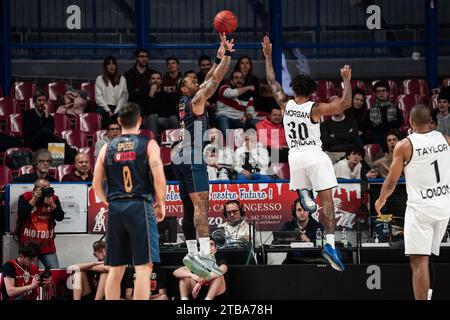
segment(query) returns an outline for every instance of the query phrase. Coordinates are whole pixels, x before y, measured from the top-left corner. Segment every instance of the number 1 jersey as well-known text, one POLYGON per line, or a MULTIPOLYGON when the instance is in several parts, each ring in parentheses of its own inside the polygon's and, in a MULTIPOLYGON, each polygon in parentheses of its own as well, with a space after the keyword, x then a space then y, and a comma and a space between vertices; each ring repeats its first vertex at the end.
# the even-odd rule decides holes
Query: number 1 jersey
POLYGON ((320 128, 320 123, 315 123, 311 118, 311 111, 315 103, 310 101, 298 105, 294 100, 289 100, 286 105, 283 120, 286 137, 290 153, 313 149, 318 150, 322 150, 321 145, 322 147, 320 128))
POLYGON ((450 217, 450 146, 442 133, 436 131, 432 131, 427 133, 413 133, 407 137, 410 141, 412 145, 412 157, 404 168, 408 196, 407 205, 417 209, 423 209, 424 213, 431 215, 437 219, 447 218, 450 217))
POLYGON ((107 201, 118 199, 135 198, 142 198, 150 201, 154 193, 153 186, 153 178, 149 166, 149 162, 147 154, 147 147, 150 139, 142 135, 129 134, 119 136, 110 141, 107 146, 105 158, 105 168, 107 180, 107 201))

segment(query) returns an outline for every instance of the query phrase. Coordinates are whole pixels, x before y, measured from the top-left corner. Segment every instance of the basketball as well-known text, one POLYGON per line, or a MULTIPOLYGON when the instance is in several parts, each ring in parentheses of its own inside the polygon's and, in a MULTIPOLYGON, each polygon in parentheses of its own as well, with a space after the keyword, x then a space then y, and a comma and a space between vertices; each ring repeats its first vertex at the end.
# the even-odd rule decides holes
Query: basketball
POLYGON ((237 17, 234 14, 234 13, 228 10, 223 10, 225 11, 221 11, 215 16, 214 21, 214 27, 217 32, 221 34, 223 33, 227 34, 231 34, 232 33, 237 29, 238 23, 237 17))

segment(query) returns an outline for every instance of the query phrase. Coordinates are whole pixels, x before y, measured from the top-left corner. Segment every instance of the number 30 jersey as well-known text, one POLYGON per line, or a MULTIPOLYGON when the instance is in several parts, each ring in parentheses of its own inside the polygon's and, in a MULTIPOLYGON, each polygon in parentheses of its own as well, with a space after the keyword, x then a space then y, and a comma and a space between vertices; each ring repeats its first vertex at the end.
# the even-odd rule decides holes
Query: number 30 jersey
POLYGON ((314 123, 311 118, 311 111, 315 103, 309 101, 299 105, 293 100, 289 100, 286 105, 283 120, 286 137, 290 153, 295 152, 308 150, 309 149, 322 150, 321 145, 322 147, 320 128, 320 123, 314 123))
POLYGON ((105 158, 105 167, 107 182, 107 201, 118 199, 135 198, 141 198, 150 200, 154 193, 153 186, 153 178, 149 166, 149 162, 147 152, 147 147, 149 142, 149 138, 144 136, 132 134, 128 134, 119 136, 110 141, 107 146, 105 158))
POLYGON ((407 137, 410 141, 412 145, 412 157, 404 168, 408 196, 407 205, 417 209, 423 209, 425 213, 431 214, 437 219, 447 218, 450 217, 450 146, 442 133, 436 131, 432 131, 427 133, 413 133, 407 137))

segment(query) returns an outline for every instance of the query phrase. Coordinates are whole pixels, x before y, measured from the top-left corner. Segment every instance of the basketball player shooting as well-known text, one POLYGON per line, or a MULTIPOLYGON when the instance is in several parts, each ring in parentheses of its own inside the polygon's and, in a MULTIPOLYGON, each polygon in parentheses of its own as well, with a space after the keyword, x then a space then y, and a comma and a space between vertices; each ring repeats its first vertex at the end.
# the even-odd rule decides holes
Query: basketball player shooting
POLYGON ((317 191, 323 208, 323 219, 326 235, 326 243, 322 251, 323 256, 335 270, 341 271, 345 269, 340 259, 340 254, 335 248, 335 216, 332 192, 333 188, 337 187, 337 181, 332 163, 329 157, 322 151, 320 135, 320 117, 340 113, 349 108, 352 101, 352 94, 350 81, 351 77, 351 69, 347 64, 340 70, 344 85, 344 91, 341 99, 330 103, 317 103, 309 101, 309 96, 316 91, 316 82, 307 75, 299 75, 292 80, 291 85, 294 92, 294 99, 289 101, 280 84, 276 81, 272 61, 272 45, 267 35, 263 40, 262 45, 265 58, 267 80, 276 101, 282 110, 285 132, 289 147, 290 181, 290 189, 297 191, 301 205, 306 211, 313 213, 318 209, 313 197, 313 190, 317 191))
POLYGON ((414 133, 398 143, 394 149, 393 158, 389 173, 384 182, 378 199, 375 204, 376 212, 381 215, 381 210, 389 196, 393 193, 403 169, 405 173, 407 196, 408 194, 404 230, 405 255, 409 255, 413 275, 412 280, 415 299, 420 300, 427 300, 430 286, 429 263, 429 256, 433 254, 438 256, 441 242, 446 231, 450 216, 450 138, 437 131, 432 131, 430 127, 432 119, 429 107, 418 105, 412 109, 410 116, 410 124, 414 133))
POLYGON ((180 142, 174 149, 176 154, 180 155, 181 163, 173 165, 180 187, 180 196, 183 201, 185 213, 184 214, 183 229, 186 239, 188 253, 183 260, 184 264, 194 273, 203 278, 210 278, 210 271, 222 275, 221 271, 212 257, 209 236, 208 212, 209 208, 209 183, 206 165, 203 158, 203 138, 208 126, 208 117, 205 109, 207 100, 214 94, 230 66, 234 40, 227 40, 225 33, 220 36, 221 44, 217 54, 217 60, 207 75, 202 85, 198 84, 196 79, 188 75, 183 77, 178 81, 177 90, 181 98, 179 104, 180 123, 181 133, 180 142), (198 234, 200 246, 200 253, 197 247, 196 233, 198 234), (193 220, 193 225, 188 223, 193 220))

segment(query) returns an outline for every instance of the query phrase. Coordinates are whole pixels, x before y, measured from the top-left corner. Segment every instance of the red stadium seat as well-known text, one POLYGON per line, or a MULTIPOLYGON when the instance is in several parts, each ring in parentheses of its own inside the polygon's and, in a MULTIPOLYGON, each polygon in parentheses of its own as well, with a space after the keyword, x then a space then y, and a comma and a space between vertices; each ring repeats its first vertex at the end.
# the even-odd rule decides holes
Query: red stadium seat
POLYGON ((287 163, 278 163, 276 164, 272 164, 269 170, 270 171, 277 175, 281 180, 286 180, 290 179, 290 171, 289 164, 287 163))
POLYGON ((163 132, 161 136, 161 145, 171 145, 179 141, 180 137, 180 129, 168 129, 163 132))
POLYGON ((88 136, 86 133, 78 130, 67 130, 62 132, 62 138, 65 139, 68 145, 78 148, 84 148, 89 147, 88 136))
MULTIPOLYGON (((392 80, 384 80, 388 82, 390 89, 389 96, 389 100, 394 103, 395 103, 399 93, 398 91, 398 87, 396 81, 392 80)), ((381 80, 376 80, 372 81, 372 89, 376 83, 381 80)), ((373 94, 375 95, 375 91, 373 94)))
POLYGON ((57 174, 56 178, 58 181, 62 181, 61 180, 64 176, 65 175, 69 173, 73 170, 74 166, 74 165, 69 164, 65 164, 57 167, 57 174))
POLYGON ((444 79, 441 84, 441 88, 448 87, 450 87, 450 78, 446 78, 448 79, 444 79))
POLYGON ((367 159, 372 162, 376 160, 376 156, 379 151, 380 151, 381 147, 379 144, 366 144, 368 145, 364 145, 366 159, 367 159))
POLYGON ((434 109, 438 108, 438 98, 439 94, 434 94, 431 98, 429 102, 429 106, 430 110, 434 110, 434 109))
POLYGON ((412 94, 416 94, 420 96, 421 97, 423 101, 428 102, 428 99, 430 94, 428 85, 426 80, 422 79, 407 79, 403 81, 402 86, 402 93, 406 95, 412 94))
POLYGON ((162 146, 160 149, 160 156, 163 163, 163 165, 169 165, 172 163, 171 158, 171 148, 167 146, 162 146))
POLYGON ((422 104, 423 102, 420 96, 419 95, 411 94, 407 94, 405 95, 400 95, 397 99, 397 104, 403 115, 403 123, 401 128, 400 129, 404 135, 405 134, 406 134, 409 128, 409 118, 411 110, 414 106, 418 104, 422 104))
POLYGON ((57 101, 58 97, 59 96, 64 95, 67 90, 68 86, 68 84, 63 82, 50 82, 52 83, 48 83, 45 87, 44 90, 47 95, 49 100, 52 101, 57 101))
POLYGON ((374 105, 376 101, 376 96, 372 95, 367 95, 366 98, 367 109, 370 109, 372 105, 374 105))
POLYGON ((317 83, 316 95, 321 102, 329 102, 329 100, 332 96, 336 95, 336 89, 334 83, 330 81, 326 80, 319 80, 315 83, 317 83))
POLYGON ((22 124, 22 114, 18 113, 14 114, 12 114, 7 118, 6 129, 7 134, 8 134, 12 136, 19 137, 19 138, 23 137, 22 124))
POLYGON ((11 86, 11 90, 10 95, 14 100, 14 104, 16 105, 18 109, 23 110, 25 109, 25 105, 28 100, 33 97, 37 89, 35 84, 30 82, 16 82, 11 86))
POLYGON ((96 133, 95 137, 95 141, 94 143, 98 141, 99 140, 101 140, 107 136, 107 130, 98 130, 96 133))
POLYGON ((0 84, 0 97, 3 97, 4 96, 2 87, 0 84))
POLYGON ((20 176, 31 173, 34 173, 35 171, 32 165, 26 165, 24 166, 23 166, 19 169, 18 176, 20 176))
POLYGON ((16 113, 16 111, 13 104, 13 99, 6 97, 2 97, 4 98, 0 98, 0 132, 5 131, 6 131, 6 127, 7 119, 9 118, 10 114, 16 113))
POLYGON ((4 165, 0 165, 0 187, 2 187, 7 184, 12 182, 13 176, 11 169, 4 165))
POLYGON ((68 130, 73 130, 75 126, 75 118, 64 114, 59 113, 55 113, 57 114, 54 114, 55 130, 55 135, 60 138, 62 137, 62 132, 68 130))
POLYGON ((150 139, 154 139, 154 140, 156 139, 156 135, 153 131, 146 129, 142 129, 139 131, 139 135, 145 136, 149 138, 150 139))
POLYGON ((80 114, 77 119, 76 126, 76 130, 81 130, 79 131, 87 132, 93 134, 95 133, 102 128, 102 118, 99 114, 95 113, 83 113, 85 114, 80 114))

